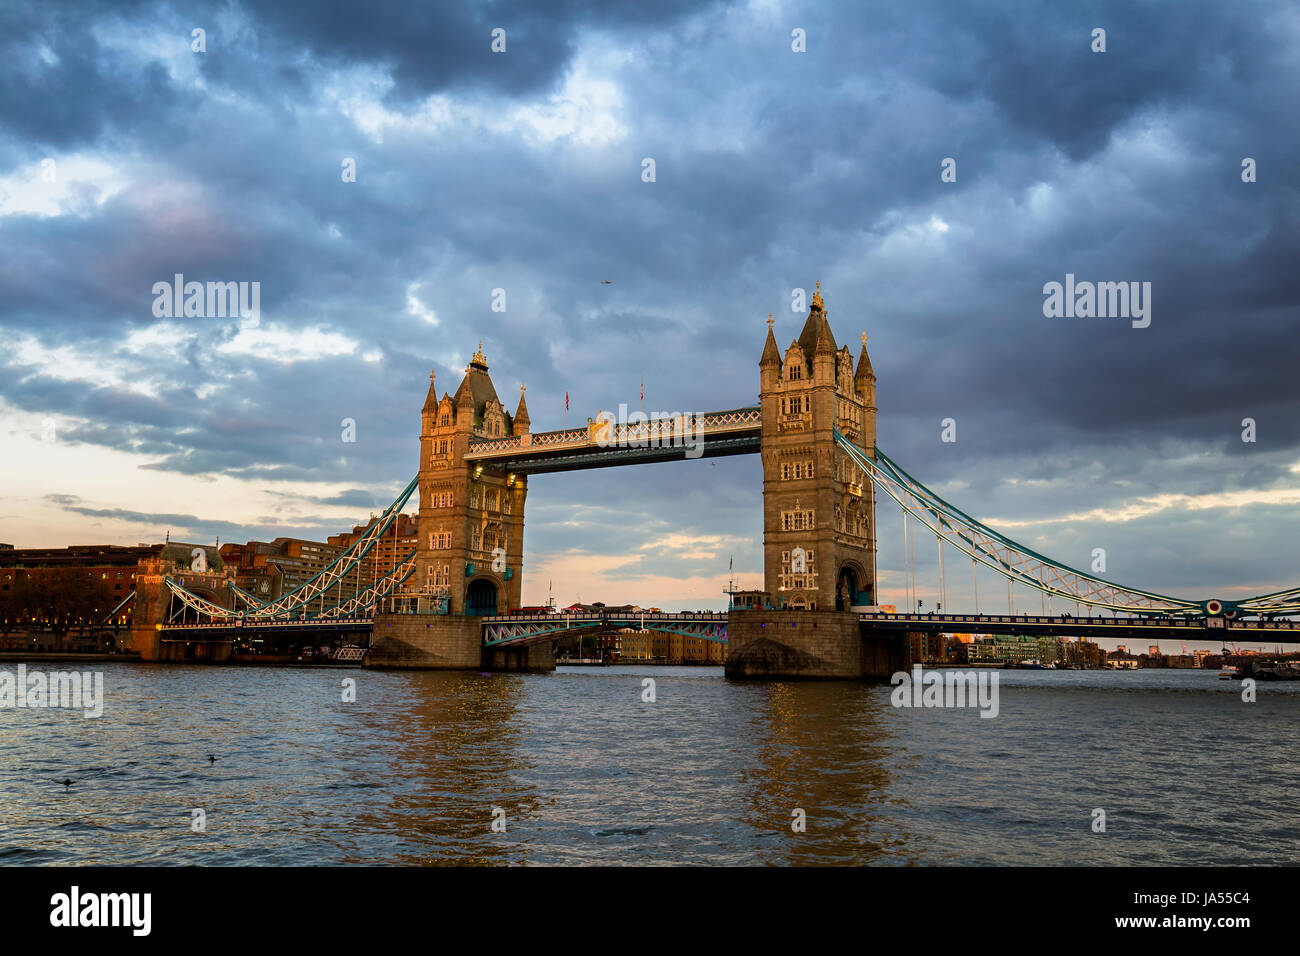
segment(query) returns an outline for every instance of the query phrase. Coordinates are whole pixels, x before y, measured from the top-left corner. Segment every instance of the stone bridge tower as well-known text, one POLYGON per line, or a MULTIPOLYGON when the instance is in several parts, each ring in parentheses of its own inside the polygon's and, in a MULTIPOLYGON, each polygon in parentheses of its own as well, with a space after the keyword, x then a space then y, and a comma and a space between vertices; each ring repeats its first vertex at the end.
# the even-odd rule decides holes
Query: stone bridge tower
POLYGON ((470 439, 490 439, 528 432, 529 417, 521 386, 520 400, 513 417, 497 397, 480 344, 455 394, 438 398, 433 373, 422 413, 419 492, 417 567, 406 589, 445 599, 451 614, 474 615, 503 613, 520 605, 526 477, 464 462, 470 439))
POLYGON ((876 604, 875 486, 834 441, 835 427, 867 455, 874 457, 876 430, 876 381, 863 338, 856 370, 848 346, 837 349, 818 284, 806 322, 782 359, 768 318, 768 334, 760 362, 761 383, 765 590, 773 607, 795 610, 846 610, 854 604, 876 604))

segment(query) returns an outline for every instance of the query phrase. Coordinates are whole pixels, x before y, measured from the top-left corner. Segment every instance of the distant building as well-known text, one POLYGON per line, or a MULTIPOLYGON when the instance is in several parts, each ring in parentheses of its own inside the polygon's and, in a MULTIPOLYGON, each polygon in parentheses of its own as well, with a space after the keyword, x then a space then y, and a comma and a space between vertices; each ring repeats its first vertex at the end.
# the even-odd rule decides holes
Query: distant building
POLYGON ((1063 659, 1062 641, 1054 637, 1038 637, 1011 635, 994 635, 976 639, 966 646, 967 660, 970 664, 992 665, 1034 660, 1042 664, 1057 663, 1063 659))
MULTIPOLYGON (((414 515, 398 515, 391 526, 375 543, 362 562, 361 576, 368 586, 385 577, 399 562, 418 548, 418 518, 414 515)), ((364 525, 354 526, 351 532, 330 536, 325 544, 344 550, 355 543, 374 527, 380 518, 374 516, 364 525)))
POLYGON ((1107 666, 1111 668, 1122 669, 1136 669, 1139 665, 1139 657, 1130 653, 1129 654, 1122 644, 1117 650, 1107 654, 1107 666))
MULTIPOLYGON (((74 575, 91 586, 68 600, 69 604, 86 603, 76 614, 76 627, 130 627, 134 606, 132 598, 139 569, 146 562, 157 562, 167 569, 188 570, 199 560, 198 553, 208 568, 219 570, 223 564, 215 546, 170 541, 158 544, 116 545, 78 545, 61 548, 40 548, 28 549, 0 548, 0 631, 19 633, 28 628, 42 629, 50 620, 39 616, 23 620, 19 597, 24 586, 74 575)), ((40 637, 23 637, 24 644, 50 649, 59 642, 40 637)), ((8 646, 12 642, 6 637, 0 646, 8 646)))
POLYGON ((944 664, 952 662, 951 645, 954 643, 949 636, 941 633, 919 632, 909 632, 907 636, 910 656, 912 663, 931 664, 944 664))
MULTIPOLYGON (((126 598, 134 589, 137 567, 142 559, 160 557, 178 567, 189 568, 196 559, 193 552, 202 549, 207 566, 219 568, 222 564, 216 547, 176 542, 153 544, 139 544, 135 546, 105 545, 79 545, 60 548, 17 549, 9 548, 0 549, 0 594, 13 591, 22 577, 42 576, 58 570, 69 569, 84 571, 87 576, 104 582, 112 597, 119 601, 126 598)), ((129 607, 122 610, 118 623, 129 623, 130 616, 129 607)))
MULTIPOLYGON (((270 542, 251 541, 244 544, 229 544, 222 546, 221 555, 226 564, 234 569, 236 585, 262 601, 274 600, 306 583, 322 571, 342 553, 346 546, 295 538, 279 537, 270 542)), ((359 588, 369 586, 364 565, 360 573, 359 588)))
POLYGON ((618 660, 623 662, 709 665, 724 663, 727 645, 715 641, 647 629, 624 628, 618 632, 616 645, 618 660))
POLYGON ((1064 662, 1073 667, 1082 668, 1101 668, 1106 666, 1106 653, 1095 643, 1081 639, 1077 639, 1063 643, 1064 662))

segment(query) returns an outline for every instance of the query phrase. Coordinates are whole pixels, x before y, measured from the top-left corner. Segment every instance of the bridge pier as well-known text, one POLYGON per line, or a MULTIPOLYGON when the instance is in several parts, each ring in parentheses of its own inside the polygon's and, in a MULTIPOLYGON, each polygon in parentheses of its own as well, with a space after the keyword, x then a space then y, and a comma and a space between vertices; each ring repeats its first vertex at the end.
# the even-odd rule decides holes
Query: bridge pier
POLYGON ((804 679, 866 679, 887 680, 895 672, 905 670, 907 665, 907 643, 904 635, 882 635, 863 630, 857 612, 790 610, 734 610, 728 613, 728 650, 724 671, 729 678, 804 679))
POLYGON ((554 645, 551 641, 526 647, 514 648, 496 648, 483 650, 483 666, 485 670, 497 671, 548 672, 555 670, 554 645))
POLYGON ((201 662, 205 663, 228 662, 232 657, 232 647, 229 637, 217 638, 200 634, 183 640, 165 640, 159 628, 164 622, 171 602, 171 595, 164 583, 164 576, 170 572, 188 586, 201 588, 203 594, 218 602, 224 595, 225 575, 220 573, 175 570, 160 558, 148 558, 140 562, 137 572, 130 635, 126 642, 127 649, 138 653, 143 661, 201 662))
POLYGON ((376 613, 374 620, 371 648, 363 661, 365 668, 396 669, 532 671, 542 672, 555 670, 553 648, 550 643, 521 648, 488 649, 483 647, 482 617, 454 614, 408 614, 376 613))

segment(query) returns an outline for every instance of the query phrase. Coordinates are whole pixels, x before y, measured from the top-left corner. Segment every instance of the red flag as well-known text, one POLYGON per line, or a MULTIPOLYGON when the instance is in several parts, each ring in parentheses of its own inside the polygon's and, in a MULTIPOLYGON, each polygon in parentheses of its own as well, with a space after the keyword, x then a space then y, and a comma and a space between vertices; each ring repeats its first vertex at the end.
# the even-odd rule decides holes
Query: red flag
POLYGON ((565 402, 565 406, 566 412, 569 408, 569 394, 566 389, 565 402))
POLYGON ((644 383, 642 379, 641 385, 641 389, 640 398, 642 402, 644 399, 644 383))

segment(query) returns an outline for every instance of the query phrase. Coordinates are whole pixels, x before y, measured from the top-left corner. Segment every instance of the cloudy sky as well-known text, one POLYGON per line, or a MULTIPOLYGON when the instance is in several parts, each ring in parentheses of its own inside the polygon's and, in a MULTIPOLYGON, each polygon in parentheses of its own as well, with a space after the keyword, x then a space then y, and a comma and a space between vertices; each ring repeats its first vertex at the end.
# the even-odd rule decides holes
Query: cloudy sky
MULTIPOLYGON (((646 410, 709 410, 754 404, 768 312, 783 348, 800 331, 791 291, 820 282, 839 343, 867 334, 878 378, 879 446, 947 499, 1038 550, 1081 568, 1103 546, 1111 579, 1190 597, 1243 597, 1300 583, 1300 423, 1295 348, 1300 290, 1299 14, 1291 3, 597 3, 106 3, 49 1, 0 9, 0 539, 18 546, 326 536, 385 506, 417 469, 419 416, 431 369, 451 392, 480 338, 499 394, 511 409, 525 381, 534 430, 560 427, 568 390, 571 423, 646 394, 646 410), (1151 320, 1044 317, 1043 286, 1070 273, 1080 280, 1151 282, 1151 320), (153 286, 179 272, 188 280, 260 282, 260 319, 155 318, 153 286), (955 419, 957 442, 941 442, 942 419, 955 419), (342 419, 356 420, 356 443, 342 442, 342 419), (1255 420, 1257 442, 1242 442, 1243 418, 1255 420), (956 160, 956 182, 941 181, 943 159, 956 160), (1106 29, 1106 52, 1091 51, 1096 27, 1106 29), (1244 158, 1254 159, 1257 182, 1242 182, 1244 158), (506 290, 506 312, 491 311, 496 288, 506 290)), ((721 607, 730 556, 742 586, 761 582, 760 466, 752 456, 534 477, 528 501, 525 599, 626 601, 668 607, 721 607)), ((901 517, 880 506, 882 599, 901 601, 901 517)), ((937 587, 934 548, 918 548, 917 589, 928 605, 937 587)), ((972 605, 971 585, 949 555, 949 606, 972 605)), ((1005 586, 980 580, 982 607, 1006 607, 1005 586)))

